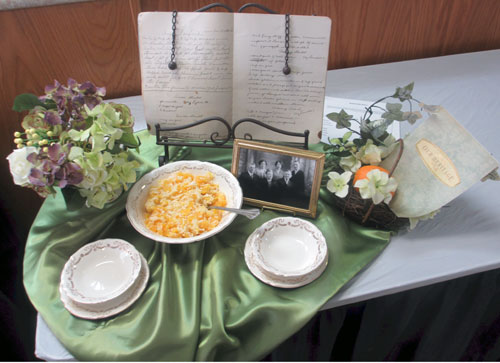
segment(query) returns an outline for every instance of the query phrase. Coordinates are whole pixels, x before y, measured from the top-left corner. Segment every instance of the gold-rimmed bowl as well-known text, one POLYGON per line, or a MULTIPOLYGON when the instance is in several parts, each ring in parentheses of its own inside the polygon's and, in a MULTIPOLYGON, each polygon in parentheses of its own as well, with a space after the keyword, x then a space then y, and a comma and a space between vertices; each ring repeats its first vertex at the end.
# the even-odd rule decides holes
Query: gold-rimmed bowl
POLYGON ((280 217, 268 221, 261 226, 253 233, 252 248, 255 261, 264 274, 278 280, 288 282, 297 282, 322 273, 328 261, 328 250, 325 238, 319 229, 311 223, 302 219, 293 217, 280 217))
POLYGON ((129 243, 120 239, 103 239, 85 245, 75 252, 67 261, 61 273, 61 287, 72 302, 82 307, 93 309, 105 309, 122 303, 128 292, 135 287, 142 265, 141 254, 129 243))
POLYGON ((151 231, 146 225, 146 211, 145 206, 148 196, 151 187, 162 180, 178 172, 186 172, 195 175, 204 175, 210 171, 214 176, 213 182, 218 184, 220 191, 225 194, 228 208, 241 208, 243 197, 242 191, 238 181, 234 175, 223 167, 210 162, 194 161, 177 161, 158 168, 143 176, 131 189, 129 193, 126 205, 127 216, 134 229, 144 236, 158 242, 174 244, 181 244, 190 243, 206 239, 219 233, 229 226, 236 217, 236 213, 224 212, 221 220, 218 225, 211 230, 192 237, 180 238, 173 238, 164 236, 151 231))

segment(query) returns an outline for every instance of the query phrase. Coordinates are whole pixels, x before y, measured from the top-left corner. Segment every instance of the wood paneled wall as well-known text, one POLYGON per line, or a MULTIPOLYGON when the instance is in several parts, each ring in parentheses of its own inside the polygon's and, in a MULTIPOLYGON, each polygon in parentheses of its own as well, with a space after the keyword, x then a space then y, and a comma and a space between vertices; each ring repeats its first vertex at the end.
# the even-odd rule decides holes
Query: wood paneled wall
POLYGON ((23 9, 0 12, 0 104, 0 202, 4 213, 11 218, 20 239, 24 240, 42 201, 33 191, 14 185, 8 169, 8 164, 5 158, 13 149, 13 133, 20 130, 21 115, 11 110, 15 96, 21 93, 29 92, 39 95, 43 93, 45 85, 53 83, 54 79, 65 82, 69 76, 81 82, 88 80, 108 87, 110 96, 122 96, 140 93, 140 79, 136 30, 136 20, 140 7, 139 1, 112 0, 78 3, 45 7, 23 9))
MULTIPOLYGON (((13 133, 20 129, 21 116, 10 109, 16 94, 27 92, 41 94, 45 85, 57 80, 64 82, 69 76, 81 82, 89 80, 108 89, 108 98, 140 94, 140 72, 137 42, 137 16, 140 11, 192 11, 213 2, 202 0, 97 0, 90 2, 6 11, 0 11, 0 142, 0 205, 6 215, 12 219, 19 237, 24 239, 41 202, 34 192, 13 185, 5 158, 13 149, 13 133)), ((329 69, 333 69, 500 48, 500 0, 299 0, 263 0, 259 3, 281 13, 328 16, 332 19, 332 25, 329 69)), ((248 2, 235 0, 222 1, 235 10, 248 2)))

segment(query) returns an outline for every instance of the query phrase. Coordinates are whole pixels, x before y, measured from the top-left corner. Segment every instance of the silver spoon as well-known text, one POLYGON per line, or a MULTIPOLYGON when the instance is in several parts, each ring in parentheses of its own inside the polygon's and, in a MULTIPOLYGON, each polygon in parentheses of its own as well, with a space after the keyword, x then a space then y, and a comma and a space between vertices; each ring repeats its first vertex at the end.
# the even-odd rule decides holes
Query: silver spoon
POLYGON ((231 212, 242 215, 250 219, 254 219, 255 218, 260 214, 260 210, 255 208, 249 209, 243 209, 231 208, 215 206, 210 206, 207 208, 212 209, 217 209, 231 212))

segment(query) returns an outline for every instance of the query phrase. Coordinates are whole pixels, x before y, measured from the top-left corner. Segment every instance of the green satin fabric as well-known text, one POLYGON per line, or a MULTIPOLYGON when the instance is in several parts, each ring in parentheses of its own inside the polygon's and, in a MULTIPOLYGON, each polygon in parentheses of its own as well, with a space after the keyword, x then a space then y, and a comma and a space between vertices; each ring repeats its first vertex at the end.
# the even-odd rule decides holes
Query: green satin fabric
MULTIPOLYGON (((295 289, 274 288, 261 282, 252 275, 245 264, 243 252, 246 239, 251 232, 267 220, 280 216, 279 212, 265 211, 253 221, 240 216, 223 232, 207 240, 185 245, 171 245, 154 242, 137 233, 128 222, 125 211, 126 193, 102 210, 84 207, 74 211, 68 210, 61 193, 46 199, 29 233, 24 260, 24 284, 29 297, 54 334, 78 360, 106 361, 110 360, 129 361, 258 360, 306 324, 324 304, 348 281, 383 250, 390 240, 389 233, 361 227, 340 216, 328 203, 329 193, 323 190, 318 206, 318 217, 312 221, 325 235, 329 250, 329 263, 323 274, 311 284, 295 289), (150 280, 142 296, 128 309, 116 316, 95 321, 76 318, 66 311, 59 298, 58 288, 62 269, 69 256, 85 244, 103 238, 119 238, 129 241, 146 257, 150 270, 150 280)), ((170 148, 172 157, 211 161, 230 169, 231 151, 227 149, 187 148, 170 148)), ((163 147, 157 146, 154 137, 144 132, 138 134, 142 142, 141 154, 133 154, 142 162, 141 175, 158 166, 157 158, 163 151, 163 147)))

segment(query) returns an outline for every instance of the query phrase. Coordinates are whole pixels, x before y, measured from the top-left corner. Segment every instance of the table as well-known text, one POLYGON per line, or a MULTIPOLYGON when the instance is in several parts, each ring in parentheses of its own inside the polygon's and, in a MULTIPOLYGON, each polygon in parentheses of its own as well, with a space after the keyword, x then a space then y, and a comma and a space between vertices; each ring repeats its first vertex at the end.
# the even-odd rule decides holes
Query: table
MULTIPOLYGON (((500 255, 498 249, 500 230, 500 196, 498 192, 499 183, 490 182, 478 183, 447 206, 432 220, 422 222, 415 230, 395 236, 383 253, 339 291, 334 297, 323 306, 323 310, 395 293, 494 269, 500 268, 500 255)), ((396 86, 403 86, 415 80, 414 94, 419 100, 432 104, 441 104, 460 121, 493 156, 500 160, 500 145, 497 140, 497 129, 494 125, 497 107, 500 107, 500 50, 488 51, 328 71, 326 96, 366 100, 374 100, 381 96, 393 93, 396 86)), ((71 356, 55 338, 39 315, 38 320, 35 353, 39 358, 49 360, 71 360, 71 356)), ((137 96, 115 100, 129 105, 136 118, 137 128, 145 127, 141 97, 137 96)), ((401 135, 405 134, 411 126, 403 125, 401 135)))

